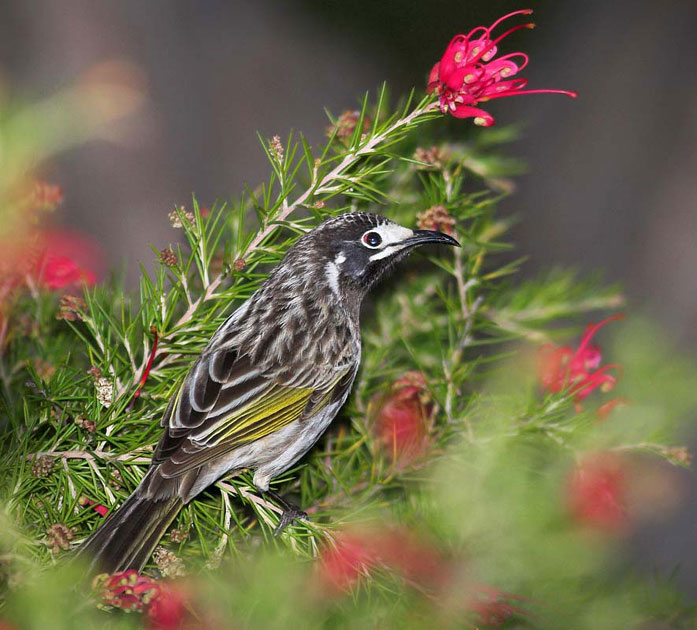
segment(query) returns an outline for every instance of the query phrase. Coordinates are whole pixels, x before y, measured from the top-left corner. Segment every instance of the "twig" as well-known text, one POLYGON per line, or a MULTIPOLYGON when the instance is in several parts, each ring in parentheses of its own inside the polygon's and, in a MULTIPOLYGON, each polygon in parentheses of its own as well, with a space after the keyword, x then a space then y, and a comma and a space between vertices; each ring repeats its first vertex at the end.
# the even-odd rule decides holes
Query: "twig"
POLYGON ((506 318, 501 312, 494 309, 484 309, 484 315, 491 321, 502 329, 538 344, 547 343, 549 339, 546 334, 526 327, 511 319, 506 318))
POLYGON ((73 499, 77 498, 76 497, 76 492, 70 473, 67 463, 67 459, 62 459, 62 466, 66 474, 67 481, 70 494, 73 499))
POLYGON ((239 497, 254 503, 260 506, 282 514, 283 509, 268 501, 255 492, 251 490, 243 488, 238 488, 228 482, 220 481, 215 484, 229 494, 233 492, 239 497))
MULTIPOLYGON (((465 272, 463 262, 463 250, 455 247, 454 254, 454 274, 457 284, 460 303, 460 309, 464 325, 463 332, 459 341, 450 358, 450 367, 443 359, 443 370, 448 384, 444 409, 449 423, 453 421, 453 411, 456 388, 453 377, 455 369, 462 359, 465 349, 472 342, 471 332, 475 316, 483 301, 483 296, 477 296, 470 308, 468 291, 480 282, 474 275, 465 282, 465 272)), ((451 202, 453 184, 451 175, 447 168, 443 168, 442 173, 445 184, 445 197, 447 202, 451 202)), ((467 431, 468 438, 471 444, 474 438, 472 426, 466 416, 463 420, 467 431)), ((457 239, 457 231, 454 235, 457 239)))
MULTIPOLYGON (((468 310, 463 333, 460 341, 451 356, 451 361, 452 369, 448 366, 446 361, 443 361, 443 366, 444 374, 448 383, 445 404, 445 410, 446 416, 449 422, 453 422, 453 408, 456 389, 453 377, 453 373, 455 368, 460 362, 466 348, 472 341, 471 331, 473 326, 474 318, 483 301, 483 296, 478 296, 468 310)), ((474 439, 473 429, 467 417, 463 417, 463 421, 467 430, 468 440, 472 443, 474 439)))
POLYGON ((119 455, 115 455, 98 449, 91 452, 80 450, 72 450, 64 451, 50 450, 31 453, 27 455, 28 460, 44 456, 65 459, 76 459, 91 460, 100 459, 108 461, 124 461, 135 464, 142 463, 150 463, 151 457, 142 457, 135 455, 140 452, 148 452, 152 450, 151 446, 137 448, 133 451, 119 455))
MULTIPOLYGON (((227 493, 233 492, 238 496, 256 505, 278 513, 282 513, 283 509, 269 502, 251 490, 236 487, 231 484, 224 482, 219 482, 215 485, 227 493)), ((265 512, 261 511, 257 512, 267 525, 271 527, 275 527, 275 524, 265 512)))
POLYGON ((146 363, 139 380, 139 384, 130 401, 127 407, 127 410, 132 409, 136 400, 140 395, 144 387, 151 370, 158 346, 158 333, 153 325, 150 330, 153 335, 153 344, 146 363))
POLYGON ((232 517, 232 511, 229 498, 229 493, 225 492, 221 492, 224 508, 224 522, 223 533, 219 542, 214 551, 211 559, 214 563, 208 562, 213 567, 220 562, 229 538, 229 534, 228 533, 230 529, 232 517))
POLYGON ((567 303, 560 303, 555 305, 543 307, 529 307, 511 313, 511 319, 519 320, 534 319, 548 319, 557 317, 566 312, 584 312, 603 309, 613 309, 624 305, 626 301, 622 294, 588 298, 577 302, 567 303))
MULTIPOLYGON (((87 459, 88 464, 100 480, 101 481, 108 498, 111 504, 115 503, 116 499, 114 495, 108 485, 106 481, 99 470, 93 458, 91 459, 87 459)), ((67 461, 68 460, 62 459, 65 466, 67 461)))

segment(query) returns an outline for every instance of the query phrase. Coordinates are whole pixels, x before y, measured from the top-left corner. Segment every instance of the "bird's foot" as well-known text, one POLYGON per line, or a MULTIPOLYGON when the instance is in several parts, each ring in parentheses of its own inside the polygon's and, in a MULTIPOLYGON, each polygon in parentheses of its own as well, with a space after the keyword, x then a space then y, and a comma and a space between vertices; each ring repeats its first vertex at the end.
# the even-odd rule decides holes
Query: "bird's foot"
POLYGON ((280 535, 287 527, 297 520, 307 521, 308 517, 307 513, 297 508, 288 509, 284 509, 278 524, 272 533, 275 537, 280 535))
POLYGON ((308 521, 308 514, 298 507, 288 502, 273 491, 269 490, 262 493, 273 499, 283 510, 278 524, 274 530, 272 535, 276 536, 280 535, 287 527, 297 520, 308 521))

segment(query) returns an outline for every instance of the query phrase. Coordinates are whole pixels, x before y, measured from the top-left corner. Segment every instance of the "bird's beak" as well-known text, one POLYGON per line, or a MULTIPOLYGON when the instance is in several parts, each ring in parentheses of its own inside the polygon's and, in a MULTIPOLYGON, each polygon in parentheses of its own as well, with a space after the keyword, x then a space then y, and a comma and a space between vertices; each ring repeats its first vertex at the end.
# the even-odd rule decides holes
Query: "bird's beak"
POLYGON ((404 245, 408 247, 413 247, 428 244, 445 244, 460 247, 459 242, 455 239, 448 235, 438 231, 426 230, 414 230, 412 236, 403 241, 404 245))

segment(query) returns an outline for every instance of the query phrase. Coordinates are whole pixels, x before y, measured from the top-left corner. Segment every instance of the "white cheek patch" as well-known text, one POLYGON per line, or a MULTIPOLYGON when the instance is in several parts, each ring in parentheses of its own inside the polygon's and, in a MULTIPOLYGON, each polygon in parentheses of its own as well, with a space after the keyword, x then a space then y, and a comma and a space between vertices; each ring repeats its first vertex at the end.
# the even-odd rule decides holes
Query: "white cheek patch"
POLYGON ((334 262, 328 262, 325 267, 325 276, 333 293, 340 298, 339 275, 340 271, 339 268, 342 263, 345 262, 346 258, 344 253, 340 252, 336 257, 334 262))
POLYGON ((325 276, 332 291, 338 297, 340 292, 339 283, 339 269, 337 265, 332 262, 328 262, 325 267, 325 276))
POLYGON ((414 235, 412 230, 393 223, 380 225, 370 231, 376 232, 381 236, 382 242, 378 249, 377 253, 369 257, 371 261, 383 259, 393 254, 403 247, 404 241, 414 235))

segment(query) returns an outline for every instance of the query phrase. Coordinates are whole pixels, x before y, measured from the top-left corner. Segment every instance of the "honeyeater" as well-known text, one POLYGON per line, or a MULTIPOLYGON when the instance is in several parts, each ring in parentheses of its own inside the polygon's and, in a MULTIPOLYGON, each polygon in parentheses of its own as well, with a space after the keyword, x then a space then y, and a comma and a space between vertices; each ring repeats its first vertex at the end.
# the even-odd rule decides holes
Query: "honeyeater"
MULTIPOLYGON (((109 572, 143 568, 159 540, 183 506, 225 474, 249 470, 254 471, 253 482, 260 493, 269 493, 269 481, 296 463, 319 439, 344 403, 354 382, 361 356, 359 318, 362 301, 370 289, 391 268, 417 246, 429 244, 459 245, 454 238, 436 231, 407 229, 377 214, 353 212, 331 218, 301 237, 288 251, 260 288, 219 327, 172 397, 160 422, 164 431, 154 451, 150 468, 133 494, 85 541, 81 555, 87 555, 93 569, 109 572)), ((274 495, 284 509, 278 528, 307 515, 274 495)))

